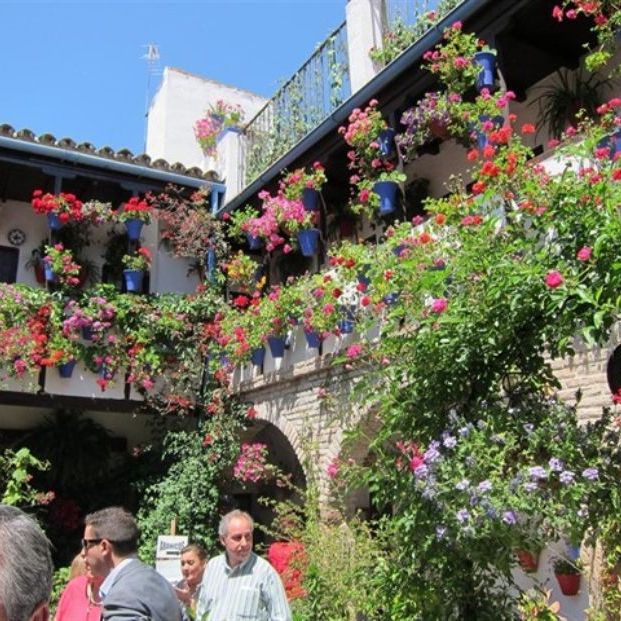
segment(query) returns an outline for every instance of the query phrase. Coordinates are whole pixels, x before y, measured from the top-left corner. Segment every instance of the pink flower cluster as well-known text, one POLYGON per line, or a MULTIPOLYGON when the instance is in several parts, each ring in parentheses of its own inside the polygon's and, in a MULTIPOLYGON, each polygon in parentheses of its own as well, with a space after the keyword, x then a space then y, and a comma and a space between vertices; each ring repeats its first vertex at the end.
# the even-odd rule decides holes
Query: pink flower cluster
POLYGON ((243 443, 241 446, 241 452, 233 468, 233 476, 240 481, 257 483, 268 478, 272 473, 272 468, 267 462, 267 445, 262 443, 243 443))

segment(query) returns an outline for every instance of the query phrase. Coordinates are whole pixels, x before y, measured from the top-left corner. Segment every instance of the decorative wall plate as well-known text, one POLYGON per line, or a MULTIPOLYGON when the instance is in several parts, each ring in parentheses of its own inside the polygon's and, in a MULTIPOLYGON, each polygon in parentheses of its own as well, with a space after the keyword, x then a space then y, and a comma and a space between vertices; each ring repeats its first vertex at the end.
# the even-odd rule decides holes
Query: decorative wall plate
POLYGON ((18 228, 13 228, 7 233, 7 238, 10 244, 14 246, 19 246, 24 243, 26 239, 26 235, 24 231, 18 228))

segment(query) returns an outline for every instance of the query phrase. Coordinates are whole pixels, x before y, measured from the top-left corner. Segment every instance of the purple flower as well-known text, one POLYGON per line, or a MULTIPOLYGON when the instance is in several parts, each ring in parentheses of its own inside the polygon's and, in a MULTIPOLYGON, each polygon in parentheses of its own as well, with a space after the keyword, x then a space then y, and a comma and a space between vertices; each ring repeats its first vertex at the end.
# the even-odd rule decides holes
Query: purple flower
POLYGON ((414 469, 414 474, 417 479, 423 479, 427 477, 428 473, 428 467, 424 464, 423 464, 414 469))
POLYGON ((473 428, 472 424, 468 423, 467 425, 462 427, 458 430, 458 434, 463 437, 467 437, 470 433, 473 428))
POLYGON ((441 455, 437 448, 431 445, 424 454, 424 458, 426 463, 434 463, 440 459, 441 455))
POLYGON ((598 479, 599 477, 599 473, 597 468, 586 468, 582 473, 582 477, 590 481, 593 481, 598 479))
POLYGON ((470 515, 468 510, 464 508, 464 509, 459 510, 456 514, 456 516, 457 520, 461 523, 463 523, 469 519, 470 515))
POLYGON ((510 511, 507 511, 503 512, 502 519, 503 522, 509 525, 513 525, 516 524, 517 520, 516 516, 514 512, 509 510, 510 511))
POLYGON ((523 488, 528 492, 533 492, 537 490, 539 485, 535 482, 531 481, 524 483, 523 488))
POLYGON ((447 528, 443 525, 441 524, 436 527, 436 536, 438 540, 442 540, 445 537, 447 528))
POLYGON ((462 491, 466 490, 469 486, 470 484, 469 480, 464 478, 455 485, 455 489, 462 491))
POLYGON ((480 493, 484 493, 488 492, 492 489, 492 485, 490 481, 489 480, 485 480, 483 481, 482 481, 478 484, 477 489, 480 493))
POLYGON ((454 436, 450 435, 447 434, 443 439, 443 443, 444 447, 449 448, 453 448, 456 446, 457 442, 456 438, 454 436))
POLYGON ((549 466, 552 471, 559 471, 563 470, 564 465, 562 461, 560 459, 552 457, 549 461, 549 466))
POLYGON ((559 475, 559 479, 561 483, 566 484, 566 485, 571 483, 574 481, 575 475, 572 471, 565 470, 559 475))
POLYGON ((536 466, 534 467, 529 468, 529 476, 533 479, 545 479, 547 478, 547 474, 546 469, 540 466, 536 466))

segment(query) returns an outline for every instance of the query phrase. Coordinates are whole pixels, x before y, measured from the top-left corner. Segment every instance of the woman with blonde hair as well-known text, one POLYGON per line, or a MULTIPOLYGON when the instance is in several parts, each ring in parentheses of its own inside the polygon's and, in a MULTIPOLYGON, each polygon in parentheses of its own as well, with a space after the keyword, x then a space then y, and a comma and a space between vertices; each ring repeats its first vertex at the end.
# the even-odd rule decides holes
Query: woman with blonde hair
POLYGON ((60 598, 55 617, 55 621, 100 621, 102 612, 101 599, 99 593, 99 587, 103 578, 94 576, 80 552, 73 560, 70 569, 69 581, 60 598))

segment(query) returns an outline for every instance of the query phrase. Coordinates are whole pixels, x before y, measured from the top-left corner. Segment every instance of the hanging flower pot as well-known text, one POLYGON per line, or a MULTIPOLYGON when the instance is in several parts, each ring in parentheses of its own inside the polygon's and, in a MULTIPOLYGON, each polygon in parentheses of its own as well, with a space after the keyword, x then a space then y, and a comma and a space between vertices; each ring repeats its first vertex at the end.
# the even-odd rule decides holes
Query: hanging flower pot
POLYGON ((142 229, 144 223, 142 220, 135 218, 128 218, 125 222, 126 231, 129 239, 133 241, 139 240, 142 229))
POLYGON ((386 305, 391 306, 395 304, 398 300, 400 295, 398 292, 394 292, 388 294, 383 297, 383 300, 386 305))
POLYGON ((316 189, 307 187, 302 190, 302 201, 305 211, 316 211, 319 206, 319 193, 316 189))
POLYGON ((125 282, 127 292, 137 293, 141 292, 142 288, 144 273, 142 270, 127 269, 123 271, 125 282))
POLYGON ((387 128, 380 131, 377 140, 379 147, 380 154, 384 157, 390 157, 394 154, 395 150, 395 142, 394 144, 395 130, 392 128, 387 128))
POLYGON ((297 234, 299 245, 303 256, 308 257, 314 256, 318 252, 319 233, 320 233, 318 229, 314 228, 299 231, 297 234))
POLYGON ((251 363, 256 366, 262 366, 264 362, 265 354, 265 349, 262 345, 261 347, 257 348, 252 351, 251 358, 251 363))
POLYGON ((451 136, 448 126, 448 123, 443 120, 436 118, 432 118, 429 122, 428 127, 429 131, 433 137, 442 140, 448 140, 451 136))
POLYGON ((46 262, 44 262, 43 266, 45 281, 49 283, 53 283, 56 282, 57 278, 55 273, 50 264, 46 262))
POLYGON ((562 574, 554 573, 557 580, 562 593, 567 596, 573 596, 577 594, 579 590, 580 586, 581 576, 580 574, 562 574))
POLYGON ((269 336, 267 340, 273 358, 281 358, 284 356, 285 348, 285 338, 278 336, 269 336))
POLYGON ((38 284, 45 284, 46 280, 45 275, 44 265, 42 263, 38 263, 34 265, 34 269, 35 279, 38 284))
MULTIPOLYGON (((504 123, 504 117, 499 115, 497 116, 491 117, 487 115, 479 115, 479 121, 483 124, 489 121, 491 121, 495 129, 496 128, 500 128, 504 123)), ((483 150, 489 143, 489 137, 488 132, 481 129, 477 129, 476 134, 477 145, 480 150, 483 150)))
POLYGON ((608 149, 608 155, 609 159, 613 161, 617 159, 617 155, 621 150, 621 128, 611 135, 608 135, 598 142, 597 145, 598 149, 608 149))
POLYGON ((76 364, 76 360, 72 359, 65 363, 58 365, 58 370, 60 377, 66 379, 71 378, 74 368, 76 364))
POLYGON ((83 339, 88 341, 92 341, 93 339, 93 330, 92 326, 88 325, 82 326, 81 333, 83 339))
POLYGON ((474 54, 474 62, 482 68, 476 78, 476 88, 479 93, 485 88, 490 89, 494 88, 496 69, 496 56, 493 52, 481 51, 474 54))
POLYGON ((46 214, 49 228, 54 231, 59 230, 64 226, 58 215, 54 213, 50 212, 46 214))
POLYGON ((516 556, 519 564, 523 571, 527 573, 534 573, 538 570, 539 557, 539 553, 523 549, 518 549, 520 550, 516 550, 516 556))
POLYGON ((247 233, 246 235, 248 246, 250 250, 257 250, 261 249, 263 245, 263 241, 261 237, 253 235, 247 233))
POLYGON ((349 334, 354 331, 355 319, 355 315, 353 307, 343 306, 341 310, 343 314, 342 318, 337 322, 337 326, 339 330, 342 334, 349 334))
POLYGON ((319 348, 321 343, 320 337, 318 333, 312 330, 306 330, 305 328, 304 332, 307 343, 309 348, 319 348))
POLYGON ((373 191, 380 197, 380 204, 379 211, 381 215, 386 215, 392 213, 396 208, 397 193, 399 188, 398 183, 394 181, 377 181, 373 187, 373 191))

